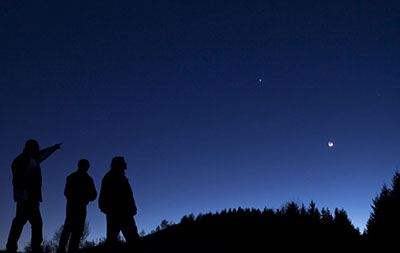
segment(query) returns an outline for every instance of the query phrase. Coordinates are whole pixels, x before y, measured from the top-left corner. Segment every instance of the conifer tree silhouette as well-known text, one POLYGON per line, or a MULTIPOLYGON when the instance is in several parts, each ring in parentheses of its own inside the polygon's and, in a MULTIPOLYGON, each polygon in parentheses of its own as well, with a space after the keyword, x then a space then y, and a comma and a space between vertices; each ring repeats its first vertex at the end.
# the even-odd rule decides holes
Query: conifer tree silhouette
POLYGON ((392 180, 392 188, 388 188, 385 184, 383 187, 380 194, 373 200, 372 211, 369 219, 367 223, 367 228, 366 235, 367 239, 370 243, 375 244, 390 245, 396 243, 397 239, 400 235, 400 174, 397 170, 392 180))

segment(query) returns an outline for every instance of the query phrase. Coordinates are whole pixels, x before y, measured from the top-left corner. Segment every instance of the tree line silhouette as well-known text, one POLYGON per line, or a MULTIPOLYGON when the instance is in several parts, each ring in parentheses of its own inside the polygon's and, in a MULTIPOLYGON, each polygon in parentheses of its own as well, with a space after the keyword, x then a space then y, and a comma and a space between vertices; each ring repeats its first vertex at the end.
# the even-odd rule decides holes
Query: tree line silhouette
POLYGON ((313 201, 307 208, 303 205, 301 207, 294 202, 290 202, 280 209, 276 210, 264 208, 264 210, 244 208, 224 210, 214 214, 210 213, 206 214, 184 216, 179 224, 169 226, 155 233, 142 238, 142 242, 146 247, 171 248, 182 248, 192 247, 199 248, 258 249, 267 250, 271 248, 292 249, 293 245, 298 249, 308 247, 317 243, 321 245, 354 246, 358 245, 361 239, 360 233, 351 223, 345 211, 336 209, 333 214, 327 209, 318 209, 313 201))

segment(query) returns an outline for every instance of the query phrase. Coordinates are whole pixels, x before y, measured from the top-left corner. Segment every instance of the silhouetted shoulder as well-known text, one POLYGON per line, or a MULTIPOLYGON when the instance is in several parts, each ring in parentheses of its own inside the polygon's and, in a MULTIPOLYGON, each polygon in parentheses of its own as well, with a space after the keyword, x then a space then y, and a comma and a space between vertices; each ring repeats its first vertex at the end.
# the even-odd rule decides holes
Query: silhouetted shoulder
POLYGON ((76 173, 77 175, 77 172, 74 172, 72 173, 71 174, 67 176, 67 181, 72 180, 77 177, 76 173))
POLYGON ((72 173, 67 177, 67 181, 80 180, 78 181, 89 182, 93 182, 93 179, 86 173, 81 172, 77 171, 72 173))
POLYGON ((102 181, 102 185, 107 187, 110 184, 118 184, 119 181, 120 183, 121 177, 115 173, 111 171, 110 171, 103 177, 102 181))
POLYGON ((114 174, 114 172, 110 170, 110 171, 107 172, 103 178, 103 180, 106 180, 111 178, 114 177, 115 172, 114 174))
POLYGON ((30 160, 31 157, 25 154, 20 154, 14 159, 11 165, 13 172, 18 172, 16 171, 24 170, 28 167, 30 160))
POLYGON ((97 197, 97 193, 95 188, 93 179, 85 172, 77 171, 68 176, 64 194, 67 198, 69 200, 88 202, 93 201, 97 197))

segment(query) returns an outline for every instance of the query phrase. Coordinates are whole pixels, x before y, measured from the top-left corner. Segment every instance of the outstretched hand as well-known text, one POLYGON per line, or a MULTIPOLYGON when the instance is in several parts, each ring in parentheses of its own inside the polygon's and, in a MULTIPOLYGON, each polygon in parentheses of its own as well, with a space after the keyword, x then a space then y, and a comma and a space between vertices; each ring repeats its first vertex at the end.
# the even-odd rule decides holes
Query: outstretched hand
POLYGON ((57 150, 61 148, 62 143, 60 143, 53 146, 57 149, 55 150, 57 150))

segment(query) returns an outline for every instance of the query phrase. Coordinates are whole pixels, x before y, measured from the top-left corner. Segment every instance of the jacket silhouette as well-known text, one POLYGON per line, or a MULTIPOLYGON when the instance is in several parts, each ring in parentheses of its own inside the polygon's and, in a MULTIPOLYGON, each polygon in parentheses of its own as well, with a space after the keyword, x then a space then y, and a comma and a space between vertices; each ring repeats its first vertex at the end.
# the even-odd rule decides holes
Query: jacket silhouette
POLYGON ((111 170, 103 177, 99 199, 99 207, 102 212, 106 214, 107 222, 107 244, 110 251, 112 252, 117 242, 118 235, 121 230, 126 240, 131 247, 133 247, 138 238, 138 234, 136 224, 133 216, 137 214, 137 210, 131 187, 125 175, 125 171, 127 167, 126 163, 123 157, 114 157, 111 164, 111 170))
POLYGON ((59 145, 55 145, 42 150, 41 150, 36 153, 31 153, 26 147, 22 153, 14 159, 11 166, 12 170, 13 178, 14 202, 30 200, 28 201, 42 202, 42 194, 41 190, 42 186, 42 177, 40 163, 46 159, 55 151, 60 148, 59 145))
POLYGON ((14 159, 11 166, 13 177, 13 186, 14 200, 17 204, 16 215, 12 223, 7 244, 7 252, 16 252, 18 248, 17 244, 25 224, 29 221, 32 228, 31 240, 32 252, 40 252, 43 239, 42 232, 42 221, 39 206, 42 201, 42 194, 41 190, 42 184, 42 179, 40 163, 41 163, 46 159, 55 151, 60 148, 61 144, 57 144, 48 148, 40 150, 38 142, 32 139, 26 142, 23 152, 14 159))
POLYGON ((128 181, 123 171, 114 170, 110 170, 104 177, 102 181, 102 185, 99 200, 99 207, 102 212, 111 215, 116 214, 130 215, 134 216, 137 212, 137 210, 132 190, 128 181))
POLYGON ((77 252, 79 248, 79 244, 85 227, 86 211, 87 204, 96 199, 97 195, 96 189, 92 178, 88 174, 87 172, 90 166, 89 160, 83 159, 78 162, 78 170, 67 177, 66 188, 65 186, 64 194, 67 199, 66 217, 57 252, 65 252, 68 241, 69 240, 68 252, 77 252))
POLYGON ((64 194, 68 202, 68 203, 79 206, 81 205, 86 207, 88 203, 95 200, 97 196, 97 192, 92 178, 88 175, 87 171, 90 166, 89 161, 85 159, 81 159, 78 164, 78 170, 67 177, 65 191, 64 189, 64 194))

